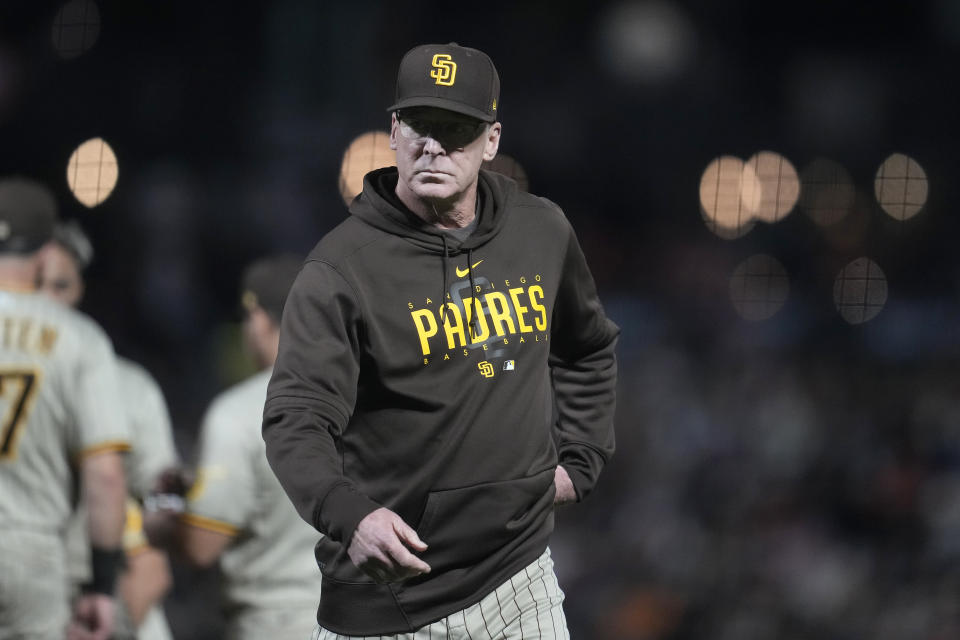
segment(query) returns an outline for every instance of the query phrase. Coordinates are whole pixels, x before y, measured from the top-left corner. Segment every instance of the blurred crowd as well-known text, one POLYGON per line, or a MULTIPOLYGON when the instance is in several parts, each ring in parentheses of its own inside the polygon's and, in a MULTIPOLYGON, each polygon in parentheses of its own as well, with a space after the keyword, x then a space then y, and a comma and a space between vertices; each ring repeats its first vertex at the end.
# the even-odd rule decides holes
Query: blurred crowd
POLYGON ((554 546, 574 637, 613 639, 830 639, 943 640, 960 635, 960 462, 957 433, 960 404, 951 363, 890 366, 822 351, 765 353, 702 353, 681 344, 657 344, 623 362, 618 411, 618 452, 596 494, 575 512, 561 514, 554 546))

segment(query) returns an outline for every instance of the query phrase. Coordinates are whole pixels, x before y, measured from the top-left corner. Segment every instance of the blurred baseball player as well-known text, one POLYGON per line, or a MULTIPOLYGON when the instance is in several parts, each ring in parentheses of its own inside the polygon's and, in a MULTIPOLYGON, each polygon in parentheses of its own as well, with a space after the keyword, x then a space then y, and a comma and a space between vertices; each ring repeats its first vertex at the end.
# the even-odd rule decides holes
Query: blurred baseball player
POLYGON ((0 179, 0 425, 0 638, 105 640, 113 631, 115 616, 114 588, 124 558, 121 549, 126 488, 122 451, 129 450, 129 431, 120 407, 115 355, 108 339, 96 322, 37 293, 43 251, 48 247, 56 219, 56 203, 51 193, 39 183, 23 178, 0 179), (76 479, 88 515, 92 578, 76 601, 71 617, 63 530, 76 501, 76 479))
MULTIPOLYGON (((118 376, 123 407, 131 428, 132 448, 127 460, 127 470, 130 494, 142 501, 153 488, 162 472, 178 464, 168 410, 160 387, 142 366, 118 356, 118 376)), ((162 609, 162 600, 173 583, 166 553, 147 544, 143 529, 143 519, 139 501, 131 499, 127 504, 127 524, 124 536, 127 567, 119 582, 120 594, 127 615, 121 618, 115 638, 136 636, 139 640, 169 640, 172 636, 162 609)), ((85 292, 83 272, 93 259, 93 249, 90 241, 79 226, 72 222, 57 225, 54 232, 54 242, 43 254, 41 290, 61 303, 74 307, 79 305, 85 292)), ((89 561, 84 552, 84 514, 81 509, 71 524, 70 551, 71 576, 77 584, 83 582, 89 569, 89 561)))
POLYGON ((299 517, 267 463, 259 427, 268 383, 277 352, 280 316, 288 290, 302 262, 290 256, 277 256, 253 262, 246 270, 241 283, 245 342, 261 371, 219 395, 212 402, 204 418, 196 480, 187 495, 186 511, 182 518, 179 539, 182 553, 195 564, 204 568, 218 561, 223 575, 227 637, 231 640, 306 640, 315 625, 315 609, 322 579, 312 554, 320 535, 299 517))

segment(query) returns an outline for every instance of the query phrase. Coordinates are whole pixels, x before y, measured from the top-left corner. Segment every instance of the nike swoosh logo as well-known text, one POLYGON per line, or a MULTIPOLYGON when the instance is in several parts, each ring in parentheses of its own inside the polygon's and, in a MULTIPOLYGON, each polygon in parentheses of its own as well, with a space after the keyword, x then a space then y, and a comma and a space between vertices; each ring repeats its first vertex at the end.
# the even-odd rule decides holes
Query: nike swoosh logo
MULTIPOLYGON (((455 269, 457 277, 464 277, 468 275, 470 269, 462 269, 458 267, 455 269)), ((472 265, 471 268, 475 269, 479 264, 483 262, 483 260, 480 260, 472 265)))

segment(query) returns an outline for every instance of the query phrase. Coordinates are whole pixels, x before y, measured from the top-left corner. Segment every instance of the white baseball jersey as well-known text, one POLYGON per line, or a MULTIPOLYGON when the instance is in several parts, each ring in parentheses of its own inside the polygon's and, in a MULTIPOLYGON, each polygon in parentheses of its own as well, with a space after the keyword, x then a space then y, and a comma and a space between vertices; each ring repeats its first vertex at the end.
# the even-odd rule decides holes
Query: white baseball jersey
POLYGON ((128 359, 118 357, 118 375, 124 412, 130 422, 132 446, 127 465, 129 492, 140 500, 150 492, 161 471, 178 464, 178 458, 174 444, 171 422, 166 402, 159 386, 152 376, 140 365, 128 359))
MULTIPOLYGON (((301 612, 307 628, 307 638, 315 623, 316 604, 320 594, 321 576, 313 554, 314 546, 322 535, 299 517, 268 464, 261 434, 262 415, 270 372, 264 371, 229 389, 214 399, 205 416, 202 428, 201 450, 196 483, 188 494, 184 520, 191 525, 236 537, 219 560, 223 575, 228 617, 249 615, 252 621, 260 613, 272 610, 301 612)), ((280 638, 261 628, 259 637, 280 638)))
POLYGON ((120 407, 115 354, 104 332, 90 319, 39 294, 0 290, 0 541, 0 629, 17 637, 62 637, 69 617, 65 548, 62 536, 77 496, 76 472, 79 461, 91 454, 129 449, 129 432, 120 407))
POLYGON ((0 291, 0 522, 4 528, 16 528, 61 533, 75 504, 75 464, 85 456, 96 452, 129 450, 130 434, 121 410, 115 355, 108 339, 98 325, 86 316, 49 300, 41 295, 0 291))

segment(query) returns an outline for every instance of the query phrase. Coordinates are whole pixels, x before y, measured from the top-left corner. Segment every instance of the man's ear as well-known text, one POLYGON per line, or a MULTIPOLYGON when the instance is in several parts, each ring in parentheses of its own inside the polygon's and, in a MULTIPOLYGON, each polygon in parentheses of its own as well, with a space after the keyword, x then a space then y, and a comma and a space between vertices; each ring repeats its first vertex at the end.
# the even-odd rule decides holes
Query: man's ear
POLYGON ((483 160, 487 162, 492 161, 495 157, 498 151, 501 131, 501 122, 494 122, 488 129, 487 131, 483 155, 483 160))
POLYGON ((392 113, 391 116, 390 144, 390 150, 397 150, 398 121, 397 120, 396 113, 392 113))

